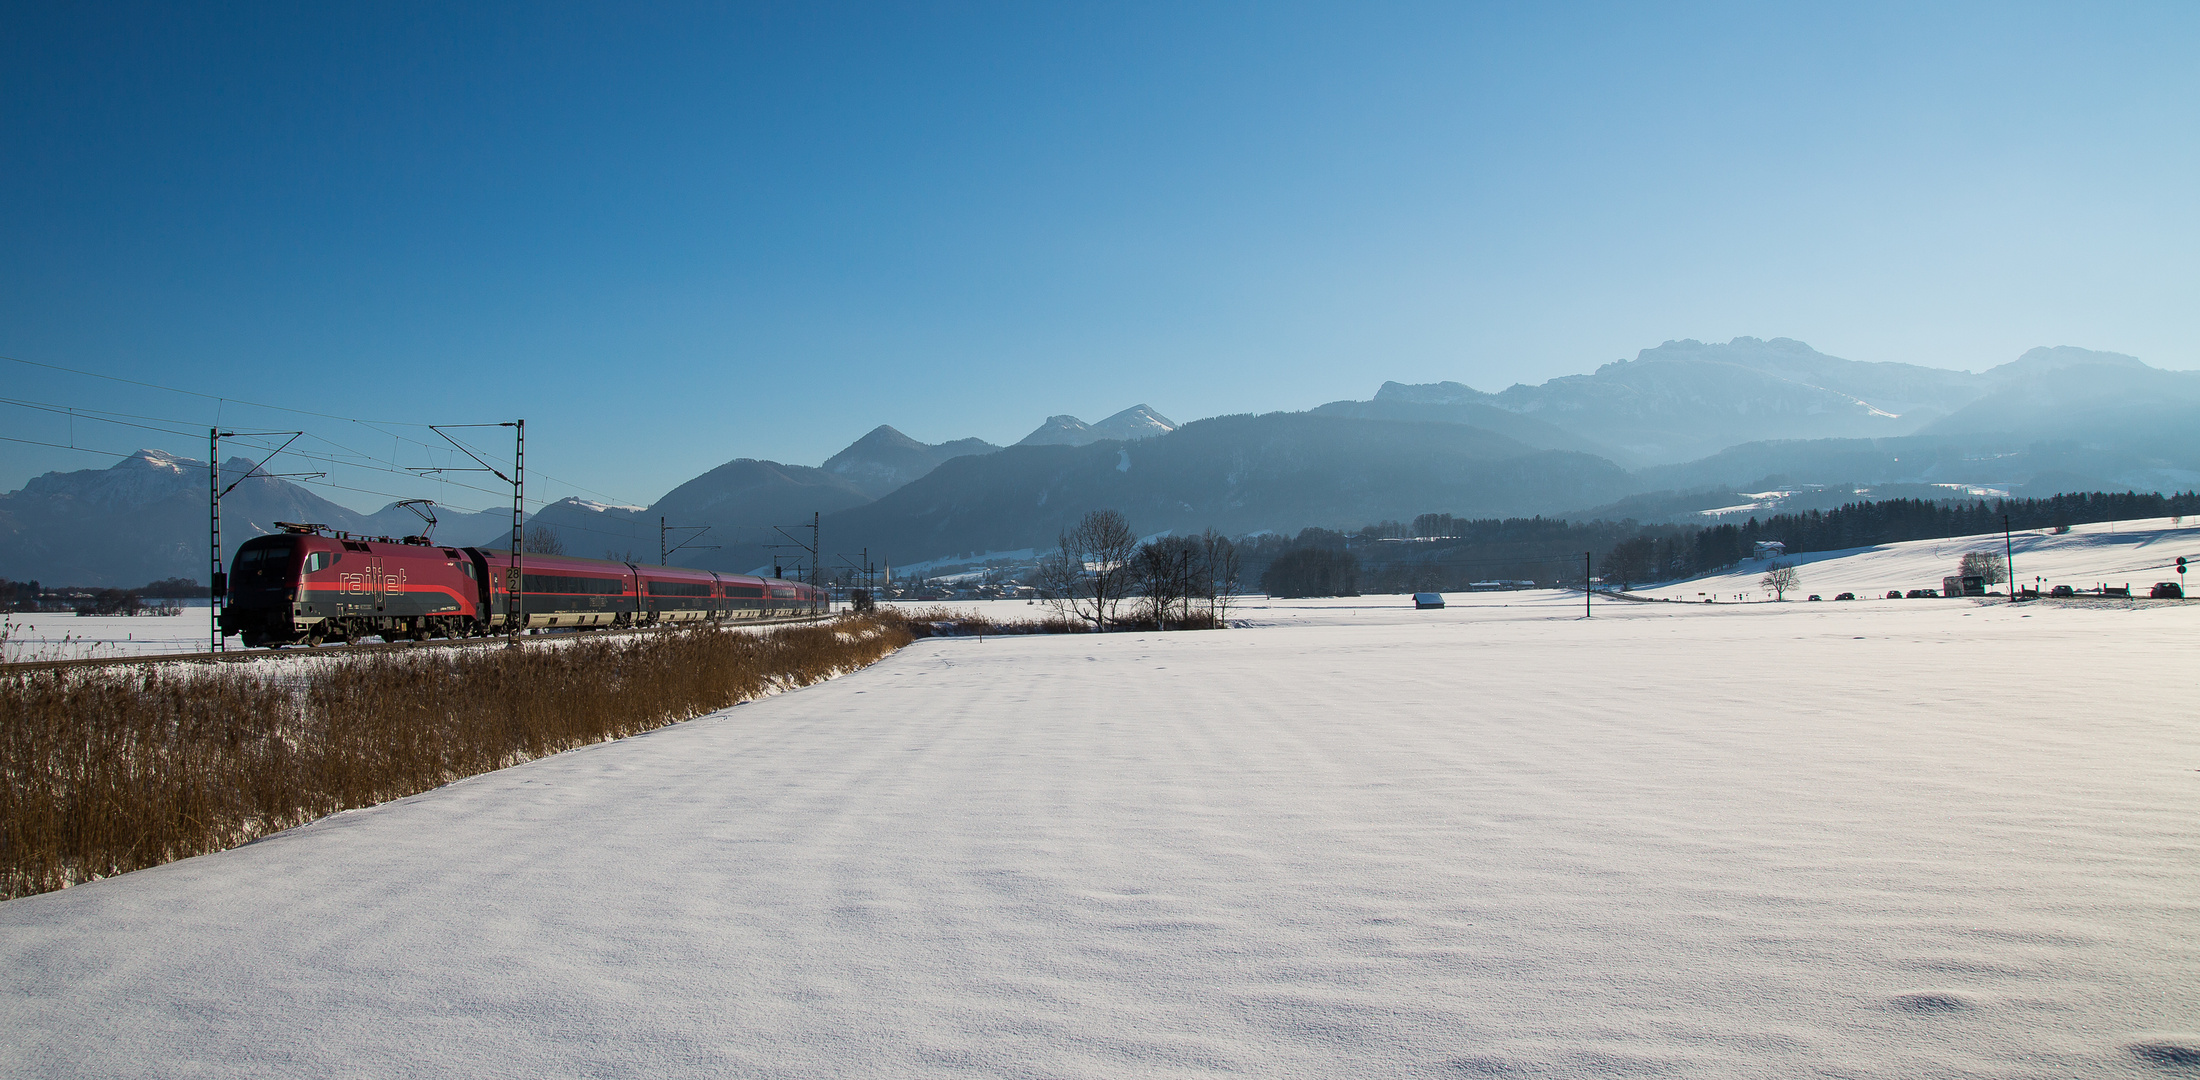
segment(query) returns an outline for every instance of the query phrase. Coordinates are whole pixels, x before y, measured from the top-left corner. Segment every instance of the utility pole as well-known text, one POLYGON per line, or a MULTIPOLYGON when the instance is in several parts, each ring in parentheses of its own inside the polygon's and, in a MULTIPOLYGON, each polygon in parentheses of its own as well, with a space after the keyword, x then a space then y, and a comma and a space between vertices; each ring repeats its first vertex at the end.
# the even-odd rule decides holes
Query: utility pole
POLYGON ((1584 590, 1585 618, 1593 617, 1592 605, 1593 591, 1593 577, 1592 552, 1584 552, 1584 567, 1585 573, 1584 590))
POLYGON ((515 452, 512 556, 513 560, 510 587, 509 647, 517 647, 524 627, 524 418, 515 422, 515 452))
MULTIPOLYGON (((666 517, 660 516, 660 566, 666 565, 670 554, 690 547, 710 530, 711 526, 668 526, 666 517), (680 544, 668 546, 668 536, 670 531, 692 531, 693 535, 689 537, 680 544)), ((697 550, 717 550, 717 545, 698 547, 697 550)))
POLYGON ((507 573, 507 620, 508 645, 516 647, 524 624, 524 418, 514 422, 462 425, 427 425, 430 429, 477 463, 478 468, 429 467, 410 470, 425 475, 452 471, 489 472, 513 486, 512 531, 510 546, 511 565, 507 573), (482 427, 514 428, 515 432, 515 456, 513 474, 507 475, 448 434, 446 428, 477 428, 482 427))
POLYGON ((209 470, 210 474, 210 546, 211 560, 210 585, 210 651, 217 652, 224 651, 225 638, 219 627, 219 616, 225 600, 226 580, 222 561, 220 520, 219 427, 210 428, 209 470))
MULTIPOLYGON (((819 583, 819 525, 821 514, 813 511, 813 520, 809 528, 812 533, 811 543, 807 545, 801 543, 796 532, 790 532, 789 528, 799 530, 803 526, 773 526, 774 530, 791 543, 786 544, 766 545, 768 549, 777 550, 791 548, 805 552, 809 558, 811 584, 819 583)), ((779 575, 778 558, 774 555, 775 576, 779 575)), ((798 572, 797 580, 801 580, 798 572)))
POLYGON ((839 562, 855 574, 859 585, 852 585, 851 588, 861 588, 871 595, 874 603, 877 599, 875 586, 873 581, 875 569, 868 559, 868 551, 867 547, 861 551, 856 561, 851 562, 845 554, 838 556, 839 562))
POLYGON ((2020 590, 2014 575, 2013 560, 2013 543, 2010 527, 2010 517, 2006 512, 2004 516, 2005 534, 2005 574, 2011 587, 2010 594, 2010 603, 2018 603, 2020 590))
MULTIPOLYGON (((222 498, 239 484, 255 475, 273 476, 259 472, 261 466, 301 436, 303 432, 223 432, 217 426, 209 432, 210 512, 210 618, 211 652, 226 652, 226 639, 220 628, 219 618, 226 594, 226 575, 222 558, 220 506, 222 498), (220 485, 220 439, 227 437, 269 437, 288 434, 289 439, 225 488, 220 485)), ((321 472, 280 475, 297 478, 310 478, 324 476, 321 472)))

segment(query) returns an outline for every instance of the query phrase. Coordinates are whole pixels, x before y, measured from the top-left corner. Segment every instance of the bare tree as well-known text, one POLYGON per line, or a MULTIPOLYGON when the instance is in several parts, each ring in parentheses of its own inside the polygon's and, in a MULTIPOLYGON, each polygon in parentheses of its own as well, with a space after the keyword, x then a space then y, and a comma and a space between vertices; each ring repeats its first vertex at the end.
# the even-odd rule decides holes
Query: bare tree
POLYGON ((1139 548, 1137 556, 1140 589, 1147 598, 1147 614, 1164 630, 1172 620, 1180 624, 1189 621, 1191 599, 1201 591, 1204 549, 1195 537, 1161 537, 1139 548))
POLYGON ((1042 587, 1059 598, 1076 618, 1093 620, 1096 630, 1103 631, 1138 581, 1137 540, 1120 511, 1096 510, 1088 513, 1073 527, 1059 536, 1057 550, 1041 561, 1038 575, 1042 587))
POLYGON ((1072 532, 1073 543, 1084 555, 1086 588, 1093 598, 1097 625, 1102 630, 1115 617, 1118 606, 1130 593, 1135 580, 1134 557, 1138 540, 1120 511, 1108 509, 1088 512, 1072 532))
POLYGON ((1035 584, 1046 600, 1056 611, 1081 619, 1090 618, 1080 603, 1081 579, 1083 571, 1083 560, 1072 550, 1069 534, 1065 531, 1059 535, 1057 549, 1042 557, 1038 563, 1035 584))
POLYGON ((523 542, 523 553, 530 554, 563 555, 566 551, 564 544, 555 531, 547 526, 528 526, 525 531, 523 542))
POLYGON ((1800 589, 1800 577, 1793 566, 1775 562, 1769 565, 1768 569, 1760 581, 1760 586, 1764 591, 1773 592, 1777 600, 1784 600, 1784 592, 1800 589))
POLYGON ((1211 623, 1218 629, 1226 626, 1228 609, 1239 585, 1240 567, 1239 556, 1234 544, 1226 537, 1210 528, 1199 537, 1205 574, 1204 591, 1211 623))
POLYGON ((2008 580, 2007 563, 2002 553, 1986 551, 1976 551, 1963 554, 1959 568, 1959 576, 1978 576, 1987 584, 1999 584, 2008 580))

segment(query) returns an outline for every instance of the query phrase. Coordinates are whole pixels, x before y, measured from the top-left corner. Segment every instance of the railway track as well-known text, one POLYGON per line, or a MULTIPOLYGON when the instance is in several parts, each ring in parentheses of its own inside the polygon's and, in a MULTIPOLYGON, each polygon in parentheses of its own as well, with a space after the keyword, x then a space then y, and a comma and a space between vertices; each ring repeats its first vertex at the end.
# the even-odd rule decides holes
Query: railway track
MULTIPOLYGON (((182 662, 215 664, 242 663, 307 656, 347 656, 361 653, 428 649, 502 647, 511 641, 502 634, 493 636, 309 647, 303 646, 247 649, 219 652, 157 653, 134 656, 96 657, 0 663, 0 674, 84 667, 133 666, 182 662)), ((726 623, 694 623, 620 629, 584 630, 523 635, 519 640, 522 645, 664 633, 710 625, 732 628, 801 625, 827 621, 835 615, 818 615, 726 623)))

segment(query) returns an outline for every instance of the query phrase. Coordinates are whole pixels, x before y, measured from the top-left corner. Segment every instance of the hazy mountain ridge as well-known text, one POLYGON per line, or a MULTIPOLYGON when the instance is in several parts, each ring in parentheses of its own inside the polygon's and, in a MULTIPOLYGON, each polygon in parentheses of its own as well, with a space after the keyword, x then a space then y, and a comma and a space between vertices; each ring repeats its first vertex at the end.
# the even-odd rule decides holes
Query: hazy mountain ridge
POLYGON ((528 526, 552 531, 568 553, 593 557, 628 558, 655 564, 661 545, 691 544, 679 557, 681 564, 705 569, 746 571, 772 558, 767 545, 785 542, 772 526, 808 525, 813 514, 832 512, 867 503, 872 498, 845 477, 822 468, 743 458, 725 463, 673 489, 648 507, 608 507, 570 499, 545 507, 528 526), (681 531, 661 536, 660 523, 681 531), (689 530, 707 526, 710 532, 698 535, 689 530))
POLYGON ((882 424, 824 462, 823 469, 844 479, 871 498, 877 498, 926 474, 943 462, 959 456, 992 452, 1000 448, 974 437, 933 445, 918 442, 892 427, 882 424))
POLYGON ((990 456, 961 458, 877 502, 827 517, 831 534, 901 561, 966 551, 1007 550, 1051 544, 1063 527, 1092 508, 1120 509, 1140 532, 1218 530, 1239 533, 1412 516, 1436 505, 1460 505, 1491 514, 1529 513, 1619 496, 1632 481, 1616 464, 1590 455, 1539 449, 1492 431, 1462 425, 1381 421, 1295 412, 1199 420, 1145 441, 1009 448, 990 456))
MULTIPOLYGON (((2175 490, 2200 486, 2200 373, 2155 369, 2130 356, 2067 347, 2039 348, 1983 373, 1842 360, 1788 339, 1738 338, 1723 345, 1678 340, 1584 374, 1488 394, 1457 382, 1382 385, 1371 401, 1330 402, 1303 413, 1221 417, 1180 426, 1141 404, 1094 424, 1059 415, 1007 450, 973 438, 928 446, 882 424, 817 467, 742 458, 708 470, 643 508, 567 498, 531 519, 576 554, 657 559, 660 524, 711 529, 670 534, 682 564, 742 571, 772 564, 779 532, 825 514, 828 556, 865 547, 899 560, 1048 543, 1064 520, 1102 504, 1126 511, 1140 530, 1294 531, 1307 525, 1346 526, 1421 513, 1554 515, 1587 507, 1694 505, 1702 499, 1779 487, 1976 486, 2033 495, 2072 490, 2175 490), (1694 441, 1718 446, 1684 461, 1657 461, 1658 448, 1694 441)), ((85 584, 137 584, 160 576, 205 576, 205 465, 148 450, 106 469, 44 474, 0 499, 0 575, 85 584)), ((375 536, 419 532, 418 520, 395 506, 362 516, 282 480, 253 478, 224 503, 231 541, 281 520, 308 520, 375 536)), ((445 510, 438 540, 501 546, 510 538, 507 510, 464 515, 445 510)), ((239 476, 250 463, 238 458, 224 472, 239 476)))
POLYGON ((1581 438, 1615 446, 1623 456, 1649 466, 1689 460, 1741 442, 1771 438, 1876 437, 1904 434, 1978 396, 1978 375, 1912 365, 1855 362, 1825 355, 1795 340, 1739 338, 1722 345, 1682 339, 1641 351, 1634 360, 1613 361, 1588 374, 1558 377, 1537 386, 1519 384, 1488 394, 1456 382, 1416 385, 1384 383, 1374 401, 1440 405, 1480 404, 1541 420, 1581 438))
MULTIPOLYGON (((176 575, 204 581, 208 572, 209 491, 206 462, 156 450, 139 450, 107 468, 43 473, 15 492, 0 495, 0 575, 59 584, 132 586, 176 575)), ((252 536, 276 533, 278 521, 311 522, 358 534, 399 536, 421 533, 423 520, 394 504, 370 515, 357 513, 285 480, 259 475, 235 482, 254 468, 254 461, 238 456, 222 464, 223 485, 237 484, 223 500, 224 546, 229 550, 252 536)), ((509 511, 467 513, 439 507, 438 540, 467 543, 492 520, 509 524, 509 511)))

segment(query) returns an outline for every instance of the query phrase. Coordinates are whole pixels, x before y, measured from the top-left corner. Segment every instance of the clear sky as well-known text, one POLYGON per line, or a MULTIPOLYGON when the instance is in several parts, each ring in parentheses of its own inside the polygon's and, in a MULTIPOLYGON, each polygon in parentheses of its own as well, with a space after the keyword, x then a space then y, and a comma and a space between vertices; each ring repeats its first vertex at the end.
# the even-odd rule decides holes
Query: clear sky
MULTIPOLYGON (((1142 400, 1177 420, 1369 397, 1381 382, 1455 379, 1486 389, 1580 372, 1673 338, 1796 337, 1834 355, 1981 370, 2043 343, 2111 349, 2176 369, 2200 364, 2200 5, 1585 5, 969 4, 704 6, 64 5, 5 0, 0 39, 0 355, 341 417, 410 423, 528 420, 534 493, 645 503, 706 468, 745 455, 813 465, 880 422, 923 440, 1016 440, 1053 412, 1096 419, 1142 400)), ((296 428, 401 466, 433 463, 412 427, 371 429, 0 362, 0 397, 183 421, 296 428)), ((0 405, 0 432, 20 439, 204 454, 204 441, 0 405)), ((46 469, 105 466, 108 456, 0 442, 0 491, 46 469)), ((440 496, 409 476, 348 472, 350 488, 440 496)), ((337 501, 371 509, 383 495, 333 489, 337 501)))

